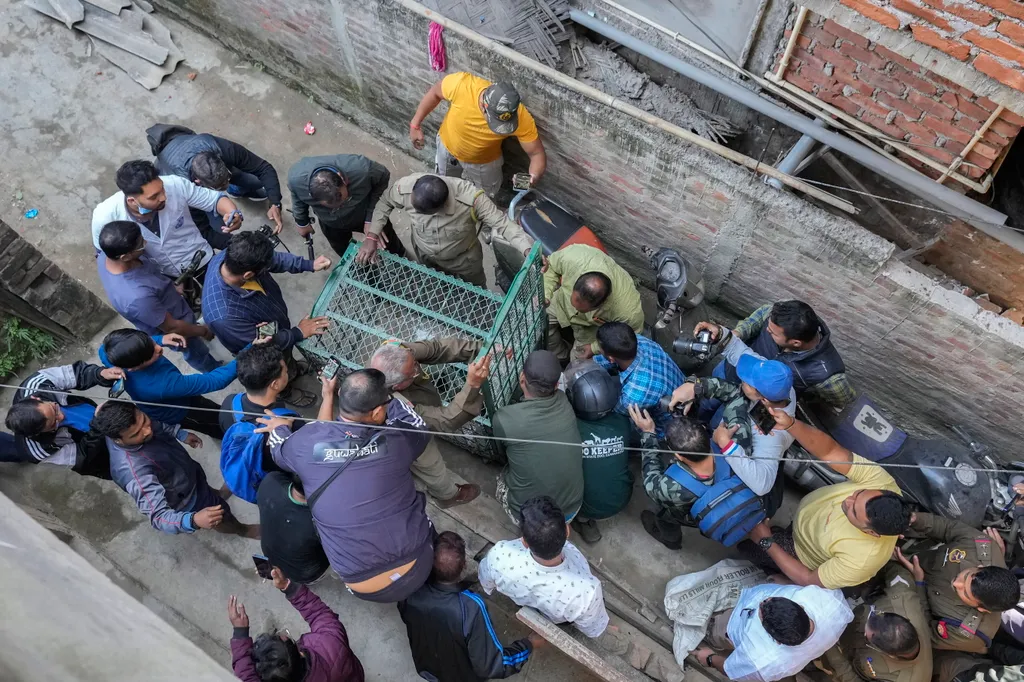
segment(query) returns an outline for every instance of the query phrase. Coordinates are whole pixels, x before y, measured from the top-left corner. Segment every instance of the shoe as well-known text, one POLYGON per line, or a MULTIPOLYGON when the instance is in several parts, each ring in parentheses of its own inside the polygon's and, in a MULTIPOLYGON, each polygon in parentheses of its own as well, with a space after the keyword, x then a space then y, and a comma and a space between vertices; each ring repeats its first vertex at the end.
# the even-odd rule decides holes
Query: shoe
POLYGON ((442 509, 447 509, 470 502, 475 499, 480 495, 481 490, 479 486, 475 484, 462 484, 457 486, 459 491, 454 497, 447 500, 436 500, 436 504, 442 509))
POLYGON ((659 523, 657 516, 652 512, 648 510, 644 510, 641 514, 641 522, 646 532, 668 548, 674 550, 680 550, 682 546, 681 531, 678 537, 666 537, 669 535, 663 528, 663 524, 659 523))
POLYGON ((235 185, 229 185, 226 194, 233 199, 246 199, 255 202, 262 202, 268 200, 268 195, 265 189, 261 188, 248 194, 243 193, 240 188, 235 185))
POLYGON ((583 521, 575 518, 571 523, 571 527, 587 544, 593 544, 601 540, 602 535, 595 520, 591 519, 583 521))

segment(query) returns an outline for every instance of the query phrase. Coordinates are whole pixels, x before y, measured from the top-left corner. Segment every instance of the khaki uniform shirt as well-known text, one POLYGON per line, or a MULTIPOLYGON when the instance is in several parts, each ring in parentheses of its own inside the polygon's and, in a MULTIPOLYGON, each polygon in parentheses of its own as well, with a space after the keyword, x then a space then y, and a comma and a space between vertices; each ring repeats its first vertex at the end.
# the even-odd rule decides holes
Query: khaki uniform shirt
POLYGON ((928 537, 943 543, 934 548, 922 550, 916 554, 925 573, 929 606, 932 618, 930 630, 934 648, 979 653, 987 652, 992 638, 1000 628, 1001 614, 981 611, 966 605, 961 601, 951 583, 960 571, 977 566, 990 566, 1006 567, 1003 555, 984 533, 963 523, 919 511, 907 537, 928 537))
MULTIPOLYGON (((432 431, 454 432, 480 414, 483 407, 483 398, 481 390, 465 385, 447 406, 443 405, 440 393, 426 369, 410 386, 397 393, 413 404, 415 410, 424 420, 432 431)), ((424 365, 471 362, 479 351, 480 342, 476 340, 467 340, 456 338, 440 338, 402 344, 411 349, 417 362, 424 365)))
POLYGON ((883 569, 884 593, 870 604, 863 604, 856 609, 854 620, 848 627, 836 645, 825 654, 825 661, 835 682, 858 682, 877 679, 889 682, 929 682, 932 676, 933 663, 927 602, 924 586, 916 585, 912 574, 900 564, 892 562, 883 569), (870 647, 864 635, 866 625, 872 606, 877 613, 894 613, 908 619, 919 633, 920 651, 914 660, 897 659, 870 647))
POLYGON ((440 178, 448 185, 449 195, 445 205, 435 214, 418 213, 412 206, 412 189, 417 180, 427 174, 419 173, 401 178, 382 196, 373 213, 370 232, 380 234, 393 210, 402 209, 410 216, 412 245, 418 261, 479 286, 485 286, 482 247, 477 236, 479 223, 489 228, 493 235, 525 253, 531 248, 533 242, 518 225, 510 220, 483 191, 466 179, 447 177, 440 178))

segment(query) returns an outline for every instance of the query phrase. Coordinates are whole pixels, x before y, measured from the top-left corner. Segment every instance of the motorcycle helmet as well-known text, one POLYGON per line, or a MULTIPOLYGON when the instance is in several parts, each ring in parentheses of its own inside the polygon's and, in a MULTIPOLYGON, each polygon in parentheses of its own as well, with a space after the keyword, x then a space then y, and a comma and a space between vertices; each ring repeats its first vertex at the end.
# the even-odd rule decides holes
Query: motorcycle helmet
POLYGON ((601 419, 612 411, 618 403, 621 391, 620 381, 591 359, 573 362, 565 371, 565 392, 578 418, 591 421, 601 419))

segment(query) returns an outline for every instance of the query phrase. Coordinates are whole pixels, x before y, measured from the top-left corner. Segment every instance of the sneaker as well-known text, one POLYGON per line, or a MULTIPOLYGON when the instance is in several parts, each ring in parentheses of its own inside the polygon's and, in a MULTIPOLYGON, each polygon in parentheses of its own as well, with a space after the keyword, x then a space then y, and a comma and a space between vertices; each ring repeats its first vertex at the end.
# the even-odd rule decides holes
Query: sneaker
POLYGON ((255 202, 262 202, 268 200, 268 195, 265 189, 261 188, 247 194, 243 193, 241 189, 237 185, 230 184, 226 192, 229 197, 233 199, 246 199, 255 202))
POLYGON ((682 546, 682 535, 680 529, 676 529, 676 533, 666 532, 665 526, 670 525, 660 523, 656 515, 652 512, 648 510, 644 510, 641 514, 641 522, 646 532, 668 548, 674 550, 680 550, 682 546))
POLYGON ((436 500, 436 504, 442 509, 448 509, 452 507, 468 503, 477 498, 480 494, 481 490, 479 486, 475 484, 462 484, 457 486, 459 491, 454 497, 447 500, 436 500))
POLYGON ((587 544, 593 544, 601 540, 602 535, 595 520, 591 519, 585 520, 574 519, 571 523, 571 527, 587 544))

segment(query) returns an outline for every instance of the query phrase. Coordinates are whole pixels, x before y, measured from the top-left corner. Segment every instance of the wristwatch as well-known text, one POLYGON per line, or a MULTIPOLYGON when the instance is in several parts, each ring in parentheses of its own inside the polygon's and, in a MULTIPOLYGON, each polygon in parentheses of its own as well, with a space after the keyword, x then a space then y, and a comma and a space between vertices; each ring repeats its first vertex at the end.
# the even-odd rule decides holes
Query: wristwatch
POLYGON ((774 540, 773 536, 768 536, 759 540, 759 545, 761 549, 767 552, 772 545, 774 544, 774 540))

